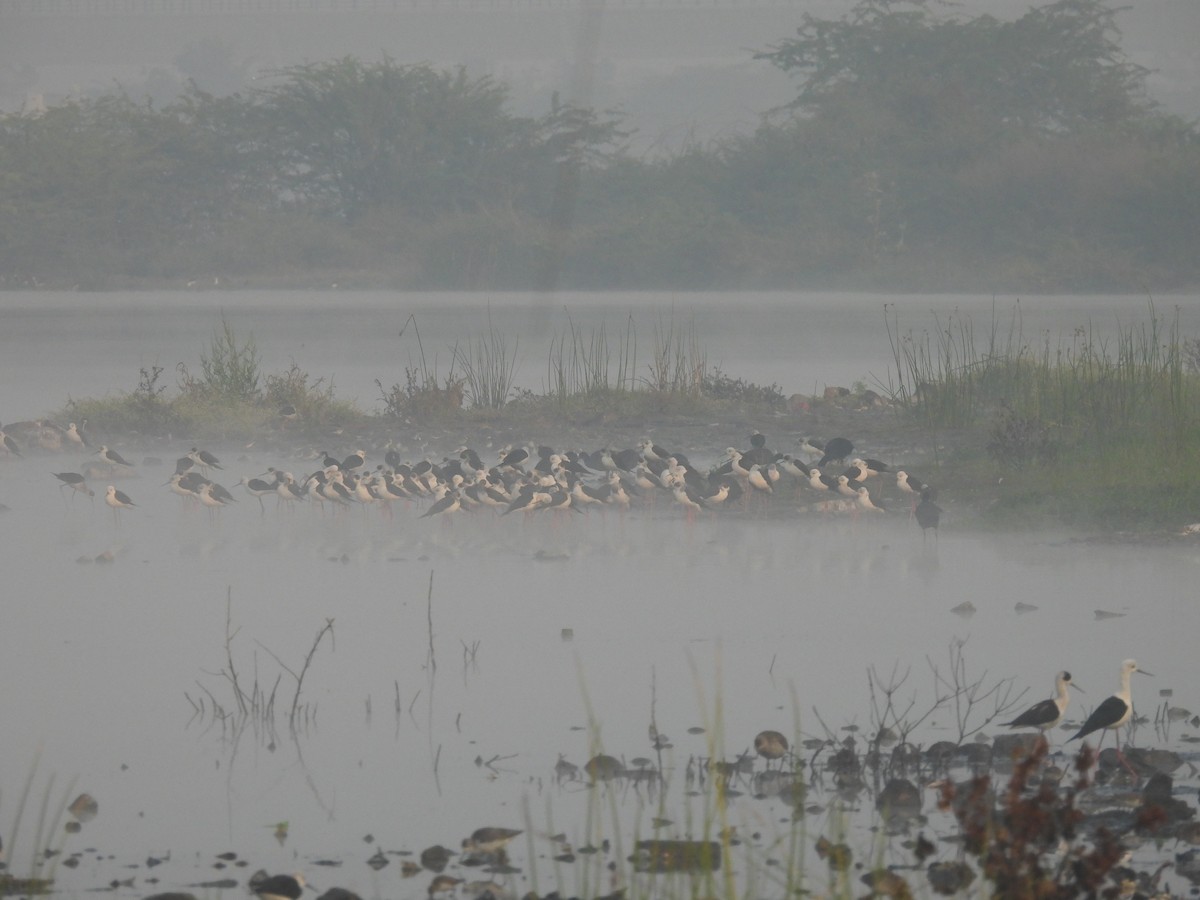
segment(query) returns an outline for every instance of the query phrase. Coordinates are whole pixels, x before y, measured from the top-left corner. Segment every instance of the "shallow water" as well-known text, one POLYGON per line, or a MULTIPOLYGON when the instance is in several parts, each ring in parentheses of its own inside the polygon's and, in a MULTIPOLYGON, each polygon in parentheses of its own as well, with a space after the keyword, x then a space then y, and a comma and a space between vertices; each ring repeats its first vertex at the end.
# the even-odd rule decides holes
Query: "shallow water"
MULTIPOLYGON (((66 846, 93 849, 76 870, 57 869, 59 884, 70 894, 133 877, 125 897, 252 871, 304 871, 321 890, 337 883, 367 896, 423 896, 429 873, 402 880, 397 856, 379 873, 364 864, 378 849, 418 851, 435 842, 454 848, 479 825, 533 827, 534 844, 513 844, 518 894, 531 887, 530 850, 537 858, 539 890, 556 887, 546 834, 562 830, 576 847, 619 833, 626 844, 659 813, 677 822, 665 837, 683 837, 702 810, 681 792, 681 771, 691 757, 737 757, 763 728, 821 736, 817 713, 832 729, 871 728, 867 670, 912 672, 902 692, 923 709, 935 695, 930 660, 946 672, 950 644, 963 639, 969 672, 1029 689, 1020 706, 1049 695, 1055 670, 1067 667, 1088 693, 1072 699, 1075 721, 1115 688, 1120 660, 1133 656, 1157 677, 1134 680, 1139 713, 1152 715, 1160 689, 1173 689, 1172 704, 1200 710, 1193 648, 1198 545, 1098 546, 1059 535, 956 534, 951 516, 937 544, 924 542, 891 486, 895 511, 872 520, 803 515, 781 497, 764 517, 751 510, 688 523, 667 503, 618 514, 419 520, 420 508, 396 505, 392 521, 375 509, 277 511, 248 497, 212 518, 163 488, 174 455, 130 441, 119 448, 134 463, 150 452, 163 458, 116 482, 139 506, 115 519, 101 498, 60 498, 51 471, 79 470, 72 454, 0 460, 0 543, 4 604, 0 660, 7 724, 0 732, 0 832, 14 872, 27 872, 37 804, 51 774, 56 802, 69 783, 99 799, 100 815, 66 846), (559 753, 580 766, 600 747, 616 756, 656 758, 647 735, 651 719, 674 746, 663 754, 675 786, 661 812, 630 786, 615 792, 620 829, 587 814, 593 790, 553 778, 559 753), (276 735, 214 724, 208 693, 230 711, 226 629, 241 685, 277 686, 276 735), (286 727, 298 673, 317 634, 330 618, 335 626, 313 655, 300 696, 310 719, 295 740, 286 727), (17 797, 40 752, 33 797, 19 831, 11 831, 17 797), (249 861, 249 868, 215 871, 215 854, 230 849, 249 861), (144 860, 170 852, 170 863, 148 870, 144 860), (268 825, 291 824, 282 847, 268 825), (950 611, 968 599, 977 610, 968 618, 950 611), (114 562, 88 562, 108 550, 114 562)), ((182 335, 162 325, 157 349, 137 316, 101 343, 74 338, 95 359, 152 353, 163 359, 204 339, 217 312, 179 312, 205 324, 182 335)), ((213 446, 226 465, 218 480, 227 485, 275 466, 306 473, 315 462, 213 446)), ((729 813, 742 834, 780 832, 789 811, 778 801, 752 800, 747 785, 729 813)), ((937 711, 913 737, 922 743, 955 738, 953 712, 937 711)), ((65 367, 75 394, 120 388, 81 366, 65 367)), ((1188 750, 1186 722, 1166 737, 1139 728, 1136 743, 1188 750)), ((685 450, 701 466, 723 450, 699 438, 685 450)), ((275 336, 293 316, 280 307, 263 350, 278 358, 275 336)), ((811 836, 837 825, 828 812, 811 816, 811 836)), ((563 890, 577 890, 577 864, 560 868, 563 890)), ((13 365, 7 338, 0 365, 13 365)), ((33 397, 50 390, 34 378, 33 397)))

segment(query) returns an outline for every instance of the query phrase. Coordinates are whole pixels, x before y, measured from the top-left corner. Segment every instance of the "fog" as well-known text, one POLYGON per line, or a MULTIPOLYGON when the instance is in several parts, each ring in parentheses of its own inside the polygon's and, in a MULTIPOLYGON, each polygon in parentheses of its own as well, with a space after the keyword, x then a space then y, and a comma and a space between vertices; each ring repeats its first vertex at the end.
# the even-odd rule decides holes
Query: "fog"
MULTIPOLYGON (((622 854, 619 849, 553 867, 546 861, 567 843, 577 848, 649 834, 700 837, 705 799, 684 789, 684 772, 709 758, 751 760, 755 732, 771 727, 795 739, 870 737, 873 715, 867 676, 907 679, 901 695, 920 711, 932 705, 960 647, 967 678, 1007 685, 1015 709, 1048 695, 1054 671, 1067 667, 1083 690, 1067 714, 1074 726, 1117 685, 1119 660, 1133 656, 1156 676, 1136 683, 1137 744, 1185 749, 1190 726, 1154 727, 1159 704, 1196 709, 1191 588, 1200 553, 1192 543, 1091 542, 1069 533, 982 533, 968 526, 973 512, 949 493, 939 535, 922 534, 892 479, 871 482, 887 514, 822 515, 794 482, 728 511, 689 516, 666 494, 620 509, 502 515, 490 510, 428 518, 429 501, 340 506, 256 500, 235 483, 277 467, 302 477, 319 468, 318 449, 343 455, 362 446, 373 469, 390 441, 407 460, 441 459, 470 444, 491 464, 503 443, 552 441, 562 446, 631 446, 647 435, 707 468, 757 427, 783 453, 819 419, 794 416, 707 424, 612 420, 515 434, 502 422, 481 422, 472 432, 413 425, 292 435, 285 427, 248 441, 205 443, 223 466, 208 473, 238 500, 212 512, 171 492, 164 483, 194 442, 182 436, 93 433, 133 465, 107 468, 93 452, 36 452, 0 459, 0 564, 5 574, 0 677, 7 686, 1 819, 10 860, 28 860, 34 834, 29 810, 13 840, 14 798, 32 776, 35 797, 89 791, 101 813, 65 846, 76 867, 54 873, 68 897, 111 883, 127 898, 233 876, 232 898, 252 869, 305 872, 319 890, 338 884, 368 897, 424 896, 430 873, 405 879, 400 864, 435 842, 452 848, 481 824, 524 829, 504 890, 576 890, 622 854), (560 758, 577 767, 601 750, 637 768, 664 766, 666 795, 631 777, 591 787, 586 776, 555 777, 560 758), (246 697, 275 696, 273 715, 239 719, 233 677, 246 697), (61 489, 51 472, 86 471, 97 497, 61 489), (136 505, 116 512, 103 501, 110 482, 136 505), (217 855, 230 850, 249 866, 219 869, 217 855)), ((5 409, 47 411, 64 397, 121 394, 137 366, 156 360, 167 368, 200 349, 223 316, 260 342, 267 369, 290 358, 322 375, 327 364, 388 380, 409 360, 396 303, 418 310, 430 355, 487 320, 480 299, 370 296, 234 292, 217 299, 178 292, 138 295, 10 294, 1 362, 5 409), (338 302, 339 341, 301 340, 332 331, 327 307, 338 302)), ((638 308, 693 321, 713 356, 802 390, 810 374, 754 356, 754 348, 833 335, 842 358, 805 363, 827 371, 886 371, 880 298, 816 296, 781 307, 762 297, 639 297, 638 308)), ((871 790, 842 796, 820 777, 807 800, 809 836, 844 829, 888 862, 904 862, 911 830, 876 832, 871 790)), ((754 853, 771 855, 792 808, 763 788, 761 759, 735 777, 729 816, 754 853)), ((1026 327, 1055 337, 1089 316, 1100 333, 1131 308, 1132 299, 1062 298, 1027 304, 1026 327)), ((861 452, 929 477, 931 450, 867 428, 851 435, 861 452)), ((506 297, 490 309, 496 327, 527 327, 524 368, 535 371, 554 319, 530 326, 531 298, 506 297)), ((989 316, 991 297, 901 298, 900 326, 919 329, 949 307, 989 316)), ((580 328, 628 316, 628 297, 612 295, 571 307, 580 328)), ((962 734, 952 706, 926 718, 911 737, 924 746, 962 734)), ((927 795, 923 808, 935 834, 954 830, 927 795)), ((1196 328, 1197 298, 1185 298, 1183 327, 1196 328)), ((1134 860, 1153 869, 1156 850, 1148 843, 1134 860)), ((969 729, 987 716, 984 703, 969 706, 969 729)), ((738 857, 735 878, 751 879, 754 866, 738 857)), ((458 877, 487 877, 454 863, 458 877)))
MULTIPOLYGON (((489 74, 510 88, 514 113, 543 115, 556 95, 579 104, 621 111, 635 132, 634 150, 677 150, 688 142, 750 132, 765 112, 794 98, 794 86, 784 74, 752 54, 792 35, 804 14, 834 18, 854 5, 848 0, 732 0, 716 3, 668 0, 584 3, 573 0, 450 0, 446 2, 354 2, 350 0, 80 0, 70 3, 0 0, 0 109, 8 111, 58 104, 68 97, 108 92, 119 85, 136 97, 147 95, 168 103, 191 78, 203 90, 221 95, 256 85, 268 73, 282 67, 352 55, 368 61, 387 55, 399 63, 430 63, 443 68, 465 65, 472 76, 489 74)), ((1193 37, 1200 32, 1200 7, 1188 0, 1150 0, 1121 9, 1122 47, 1134 62, 1151 70, 1150 89, 1166 110, 1190 120, 1200 116, 1200 55, 1193 37)), ((1006 20, 1020 16, 1031 4, 1017 0, 969 0, 953 9, 964 17, 987 13, 1006 20)))

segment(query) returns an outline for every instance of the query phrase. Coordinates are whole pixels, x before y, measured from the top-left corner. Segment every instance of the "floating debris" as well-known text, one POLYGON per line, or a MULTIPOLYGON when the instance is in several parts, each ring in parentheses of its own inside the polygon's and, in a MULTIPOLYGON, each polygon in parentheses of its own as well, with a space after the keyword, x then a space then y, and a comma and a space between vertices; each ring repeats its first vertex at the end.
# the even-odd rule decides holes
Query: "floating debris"
POLYGON ((718 871, 721 864, 721 846, 718 842, 706 841, 672 841, 642 840, 637 842, 634 852, 629 861, 633 864, 635 871, 643 872, 718 871))
POLYGON ((700 726, 693 726, 687 729, 687 733, 691 735, 697 735, 705 733, 706 729, 700 726))
POLYGON ((561 641, 568 642, 573 641, 574 633, 572 628, 562 628, 560 633, 561 641))
POLYGON ((1038 606, 1018 601, 1014 606, 1015 612, 1019 615, 1036 611, 1040 608, 1038 606))
POLYGON ((381 849, 377 849, 376 853, 367 860, 367 865, 374 870, 378 871, 386 867, 390 862, 386 857, 381 849))
POLYGON ((1124 617, 1127 614, 1100 610, 1094 610, 1094 616, 1096 621, 1101 621, 1109 619, 1124 617))
POLYGON ((977 609, 972 602, 968 600, 952 608, 951 612, 963 618, 969 618, 977 612, 977 609))

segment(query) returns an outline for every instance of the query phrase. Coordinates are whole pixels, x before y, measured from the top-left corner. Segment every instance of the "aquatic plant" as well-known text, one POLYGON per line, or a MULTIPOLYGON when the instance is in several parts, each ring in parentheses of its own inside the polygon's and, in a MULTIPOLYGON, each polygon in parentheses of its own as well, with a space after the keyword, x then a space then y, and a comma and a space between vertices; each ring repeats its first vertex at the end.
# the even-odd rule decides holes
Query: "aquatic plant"
POLYGON ((576 325, 568 313, 568 329, 551 341, 547 369, 546 396, 563 405, 573 398, 612 394, 624 395, 634 390, 637 352, 636 332, 632 314, 627 318, 625 330, 617 345, 615 371, 606 328, 604 324, 586 331, 576 325))
MULTIPOLYGON (((226 665, 217 673, 232 691, 232 708, 228 709, 206 685, 199 683, 202 696, 195 699, 185 692, 185 697, 192 706, 195 717, 210 727, 220 725, 224 737, 233 742, 239 740, 247 728, 252 728, 267 741, 273 742, 276 736, 276 702, 282 676, 278 673, 269 688, 260 682, 256 665, 251 682, 244 683, 233 651, 234 641, 240 630, 232 625, 232 588, 227 588, 224 652, 226 665)), ((304 681, 318 649, 326 635, 333 636, 334 620, 328 617, 317 633, 298 671, 289 666, 267 646, 256 642, 296 683, 286 724, 294 736, 315 722, 317 709, 313 703, 301 703, 304 681)))
MULTIPOLYGON (((1075 759, 1076 781, 1060 794, 1056 780, 1039 777, 1050 748, 1044 736, 1038 736, 1032 751, 1017 760, 1004 792, 995 799, 990 774, 983 774, 960 786, 946 779, 941 785, 938 808, 955 813, 964 850, 969 854, 997 896, 1043 898, 1097 897, 1109 874, 1125 852, 1114 835, 1102 828, 1096 831, 1090 846, 1080 839, 1085 816, 1074 804, 1079 793, 1089 787, 1088 775, 1096 759, 1086 746, 1075 759), (995 809, 994 800, 999 798, 1000 810, 995 809)), ((1117 888, 1111 885, 1105 895, 1117 896, 1117 888)))
POLYGON ((510 351, 506 338, 492 326, 489 312, 489 326, 486 334, 476 339, 468 339, 465 350, 456 345, 453 350, 455 362, 462 372, 462 382, 465 392, 465 399, 475 408, 502 409, 513 391, 513 377, 519 340, 515 340, 510 351))
POLYGON ((244 342, 239 342, 233 325, 222 316, 220 330, 214 332, 207 353, 201 352, 202 379, 194 379, 180 363, 181 386, 186 393, 201 392, 226 401, 246 401, 255 399, 259 396, 260 356, 252 333, 244 342))
MULTIPOLYGON (((1025 525, 1039 516, 1065 522, 1126 528, 1177 521, 1200 502, 1200 476, 1192 449, 1200 438, 1200 374, 1186 366, 1188 344, 1180 335, 1178 314, 1164 319, 1150 302, 1146 322, 1119 326, 1111 341, 1098 337, 1091 326, 1077 328, 1069 341, 1054 346, 1047 335, 1038 344, 1024 338, 1019 303, 1005 328, 994 311, 987 334, 978 337, 970 316, 936 316, 933 331, 901 333, 894 304, 885 304, 885 322, 896 371, 884 386, 896 408, 922 423, 936 447, 945 429, 986 429, 985 448, 993 467, 1022 470, 1022 478, 1006 480, 987 513, 997 523, 1018 517, 1025 525), (1166 467, 1179 477, 1167 486, 1159 474, 1166 467), (1149 454, 1156 459, 1156 467, 1145 466, 1149 454)), ((994 469, 970 470, 969 454, 961 453, 946 475, 959 474, 962 487, 995 480, 994 469)))
POLYGON ((8 843, 3 847, 10 864, 7 869, 0 871, 0 896, 11 894, 47 894, 53 889, 54 874, 68 835, 79 829, 60 828, 75 786, 75 779, 71 780, 63 791, 59 802, 50 814, 55 778, 51 775, 43 789, 37 819, 31 838, 28 875, 23 877, 12 874, 11 865, 18 857, 17 851, 26 838, 21 828, 25 810, 36 778, 40 760, 40 751, 35 757, 26 778, 11 825, 4 833, 8 843), (57 841, 52 840, 58 834, 57 841))

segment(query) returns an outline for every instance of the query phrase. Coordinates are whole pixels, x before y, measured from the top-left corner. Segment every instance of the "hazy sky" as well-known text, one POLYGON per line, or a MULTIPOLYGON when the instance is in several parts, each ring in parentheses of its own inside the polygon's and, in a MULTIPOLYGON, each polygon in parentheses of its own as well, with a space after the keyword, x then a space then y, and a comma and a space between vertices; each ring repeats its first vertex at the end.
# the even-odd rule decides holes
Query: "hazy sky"
MULTIPOLYGON (((637 129, 639 146, 676 146, 688 137, 704 139, 754 127, 760 113, 791 98, 794 89, 783 74, 751 58, 754 51, 793 34, 803 13, 834 17, 852 6, 851 0, 731 0, 715 8, 709 0, 664 0, 652 3, 607 0, 600 12, 586 19, 577 0, 554 0, 536 4, 515 0, 447 0, 433 9, 362 10, 346 0, 316 0, 321 12, 288 12, 293 3, 225 0, 212 6, 246 11, 193 14, 158 12, 88 13, 89 0, 79 3, 84 12, 33 15, 28 0, 0 0, 0 109, 10 111, 41 102, 52 105, 73 94, 103 92, 121 84, 132 93, 167 101, 189 77, 214 94, 229 93, 277 67, 352 54, 368 60, 387 54, 401 63, 465 64, 472 75, 489 73, 511 86, 514 111, 535 115, 547 110, 554 92, 598 107, 621 109, 637 129), (256 12, 272 4, 286 11, 256 12)), ((1189 118, 1200 117, 1200 4, 1190 0, 1146 0, 1121 13, 1126 48, 1136 62, 1157 71, 1150 79, 1155 96, 1174 112, 1189 118)), ((962 16, 990 13, 1002 18, 1015 18, 1032 4, 1015 0, 967 0, 956 7, 962 16)), ((123 3, 94 3, 95 8, 165 9, 181 0, 127 0, 123 3)))

